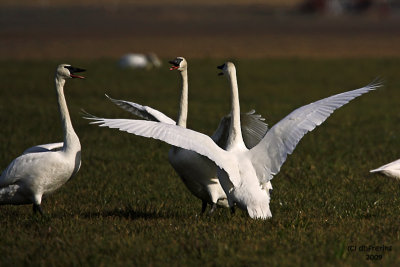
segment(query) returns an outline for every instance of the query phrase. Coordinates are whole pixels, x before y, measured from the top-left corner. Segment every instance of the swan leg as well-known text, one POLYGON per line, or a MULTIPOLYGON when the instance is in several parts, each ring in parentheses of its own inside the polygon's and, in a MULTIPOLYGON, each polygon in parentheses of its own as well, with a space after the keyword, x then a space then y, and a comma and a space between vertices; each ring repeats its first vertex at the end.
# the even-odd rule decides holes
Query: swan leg
POLYGON ((38 211, 43 217, 43 212, 41 207, 40 204, 33 204, 33 211, 35 215, 38 211))
POLYGON ((233 206, 231 206, 230 209, 232 215, 235 214, 235 207, 233 206))
POLYGON ((202 204, 201 214, 204 214, 206 210, 208 202, 207 204, 207 201, 204 201, 203 199, 202 204))
POLYGON ((235 204, 228 196, 228 204, 230 211, 232 215, 235 213, 235 204))
POLYGON ((210 215, 214 213, 214 212, 217 208, 217 204, 215 203, 213 203, 211 208, 209 212, 210 215))

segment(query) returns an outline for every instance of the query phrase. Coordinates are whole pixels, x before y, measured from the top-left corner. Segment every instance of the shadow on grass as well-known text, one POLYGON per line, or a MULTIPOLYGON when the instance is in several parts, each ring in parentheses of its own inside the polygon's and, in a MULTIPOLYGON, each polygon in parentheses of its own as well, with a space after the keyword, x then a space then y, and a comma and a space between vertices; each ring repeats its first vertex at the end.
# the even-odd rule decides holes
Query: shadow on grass
POLYGON ((177 214, 167 214, 163 212, 159 211, 151 211, 135 210, 132 208, 128 207, 126 208, 116 208, 112 210, 107 210, 96 212, 83 212, 82 216, 89 219, 96 218, 118 217, 132 220, 143 219, 169 219, 178 216, 177 214))

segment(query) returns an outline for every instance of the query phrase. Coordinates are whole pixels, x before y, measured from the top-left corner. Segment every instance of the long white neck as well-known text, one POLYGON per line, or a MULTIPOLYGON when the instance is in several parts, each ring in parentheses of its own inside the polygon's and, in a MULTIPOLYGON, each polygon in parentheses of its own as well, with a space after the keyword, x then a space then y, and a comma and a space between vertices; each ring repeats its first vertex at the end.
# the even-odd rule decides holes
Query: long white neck
POLYGON ((233 146, 244 145, 241 129, 240 114, 239 94, 236 74, 237 73, 233 70, 229 72, 229 74, 228 79, 230 83, 231 89, 231 121, 229 135, 227 142, 227 149, 231 148, 233 146))
POLYGON ((63 129, 64 140, 63 151, 68 152, 78 150, 80 150, 80 144, 79 139, 74 130, 72 124, 67 106, 64 94, 64 89, 65 79, 56 76, 55 80, 58 103, 63 129))
POLYGON ((178 115, 177 125, 186 128, 187 124, 188 106, 188 78, 187 69, 185 69, 180 72, 181 74, 181 89, 180 107, 178 115))

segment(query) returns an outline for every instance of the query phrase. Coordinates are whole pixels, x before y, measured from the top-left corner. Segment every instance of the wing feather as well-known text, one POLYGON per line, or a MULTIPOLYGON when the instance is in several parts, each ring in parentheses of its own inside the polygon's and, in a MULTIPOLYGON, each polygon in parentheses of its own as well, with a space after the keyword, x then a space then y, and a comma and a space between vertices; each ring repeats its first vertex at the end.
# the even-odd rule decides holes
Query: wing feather
POLYGON ((255 113, 255 110, 252 110, 246 113, 241 113, 241 129, 244 143, 248 149, 250 149, 257 145, 262 139, 268 131, 268 124, 265 123, 265 119, 260 115, 255 113))
POLYGON ((120 100, 114 99, 110 97, 106 94, 105 96, 111 101, 118 106, 123 109, 137 116, 146 120, 161 122, 167 123, 170 124, 176 124, 176 122, 161 112, 148 106, 144 106, 136 103, 124 100, 120 100))
MULTIPOLYGON (((259 114, 255 114, 255 110, 252 110, 246 113, 241 113, 241 129, 244 143, 248 149, 252 148, 260 142, 265 135, 268 130, 268 124, 264 123, 265 119, 259 114)), ((228 138, 231 119, 231 115, 229 114, 222 118, 217 129, 211 137, 221 148, 225 148, 228 138)))
POLYGON ((157 139, 165 142, 171 145, 190 150, 207 157, 216 163, 221 168, 227 172, 233 184, 237 186, 239 177, 238 165, 235 158, 230 156, 228 152, 218 147, 210 137, 201 133, 182 127, 176 125, 159 122, 141 120, 121 119, 109 119, 96 117, 87 113, 84 118, 87 119, 92 120, 91 124, 97 124, 101 127, 115 128, 126 132, 145 137, 157 139))
POLYGON ((373 82, 365 87, 328 97, 323 99, 301 107, 295 110, 288 115, 271 128, 259 144, 249 151, 260 182, 264 183, 272 179, 274 175, 278 173, 288 154, 291 154, 301 139, 305 134, 321 124, 337 109, 346 104, 355 98, 372 90, 379 88, 383 84, 380 82, 373 82))
POLYGON ((25 150, 22 154, 37 153, 41 152, 56 151, 61 150, 63 147, 63 142, 60 142, 56 143, 44 144, 31 147, 25 150))
MULTIPOLYGON (((259 143, 266 133, 268 129, 268 125, 264 121, 266 120, 260 115, 255 113, 255 109, 241 115, 242 134, 245 143, 248 148, 252 148, 259 143)), ((153 121, 162 122, 170 124, 176 124, 176 122, 161 112, 150 107, 141 105, 130 101, 113 99, 106 94, 105 96, 116 105, 129 112, 137 116, 146 120, 153 121)), ((221 119, 220 123, 212 138, 221 148, 225 147, 230 125, 230 114, 221 119)))

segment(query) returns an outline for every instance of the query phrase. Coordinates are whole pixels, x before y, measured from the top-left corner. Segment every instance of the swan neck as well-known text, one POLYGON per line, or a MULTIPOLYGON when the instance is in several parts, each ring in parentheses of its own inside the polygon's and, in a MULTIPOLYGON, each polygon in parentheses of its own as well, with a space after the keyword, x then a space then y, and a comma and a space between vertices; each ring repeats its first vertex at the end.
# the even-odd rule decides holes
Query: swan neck
POLYGON ((187 124, 188 106, 188 78, 187 69, 184 70, 180 72, 181 76, 181 91, 180 106, 178 116, 177 125, 186 128, 187 124))
POLYGON ((77 145, 78 143, 80 148, 79 140, 73 128, 69 113, 66 102, 64 94, 64 91, 65 79, 57 77, 56 77, 55 81, 56 85, 56 90, 59 110, 60 112, 61 120, 63 128, 64 142, 63 149, 64 151, 68 151, 72 149, 77 145))
POLYGON ((231 119, 230 130, 227 145, 232 145, 240 143, 243 143, 243 140, 241 130, 240 113, 239 94, 236 73, 232 71, 229 75, 229 79, 231 88, 231 119))

